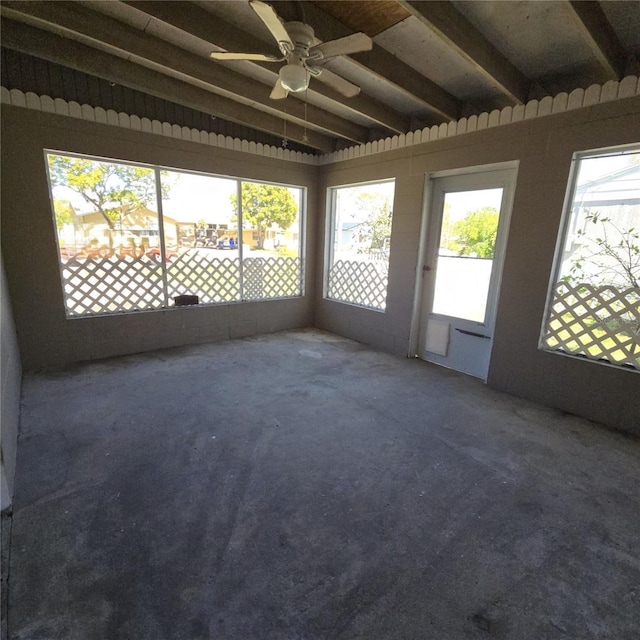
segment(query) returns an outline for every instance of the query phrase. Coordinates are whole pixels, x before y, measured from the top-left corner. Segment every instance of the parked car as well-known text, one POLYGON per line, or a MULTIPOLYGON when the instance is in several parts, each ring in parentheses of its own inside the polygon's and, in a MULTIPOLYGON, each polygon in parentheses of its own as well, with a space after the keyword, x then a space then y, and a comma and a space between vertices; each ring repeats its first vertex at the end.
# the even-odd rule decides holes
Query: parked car
POLYGON ((76 257, 76 252, 68 247, 63 246, 61 247, 60 248, 60 257, 62 262, 65 262, 72 259, 76 257))
POLYGON ((210 238, 204 237, 200 237, 196 239, 194 246, 197 248, 199 247, 208 248, 216 248, 217 244, 217 238, 215 237, 210 238))
POLYGON ((236 249, 237 245, 236 241, 234 237, 227 238, 223 237, 218 240, 217 247, 219 249, 236 249))
MULTIPOLYGON (((148 250, 144 255, 158 262, 162 261, 161 260, 161 252, 159 248, 153 247, 148 250)), ((173 260, 179 256, 175 251, 167 248, 165 251, 165 259, 167 263, 173 260)))

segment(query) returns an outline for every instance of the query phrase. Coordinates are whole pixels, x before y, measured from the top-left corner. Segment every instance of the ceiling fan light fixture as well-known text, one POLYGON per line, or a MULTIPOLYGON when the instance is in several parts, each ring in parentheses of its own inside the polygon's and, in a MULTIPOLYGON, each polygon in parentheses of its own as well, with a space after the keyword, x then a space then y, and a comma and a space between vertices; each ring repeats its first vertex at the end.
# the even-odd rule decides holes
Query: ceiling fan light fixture
MULTIPOLYGON (((286 98, 289 93, 299 93, 307 90, 311 76, 316 77, 320 76, 327 61, 337 57, 371 49, 373 45, 372 38, 361 32, 316 44, 313 27, 305 22, 296 21, 284 22, 270 4, 261 0, 248 0, 250 6, 276 41, 280 50, 280 56, 257 53, 238 53, 223 51, 216 51, 209 53, 212 59, 220 62, 240 60, 258 62, 279 62, 286 61, 286 65, 280 68, 278 80, 273 87, 269 97, 274 100, 286 98)), ((340 93, 347 97, 354 97, 361 89, 347 80, 327 71, 324 76, 323 81, 340 93)))
POLYGON ((309 75, 307 71, 303 66, 294 64, 290 64, 283 66, 280 70, 279 75, 282 86, 290 92, 295 93, 307 89, 309 82, 309 75))

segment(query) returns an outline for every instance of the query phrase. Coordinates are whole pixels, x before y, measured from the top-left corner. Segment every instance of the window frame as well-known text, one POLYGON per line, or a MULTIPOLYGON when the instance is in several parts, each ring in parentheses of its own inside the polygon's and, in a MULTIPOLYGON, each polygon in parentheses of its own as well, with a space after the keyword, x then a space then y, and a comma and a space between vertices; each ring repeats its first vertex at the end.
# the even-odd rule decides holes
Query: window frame
MULTIPOLYGON (((298 251, 300 263, 300 296, 286 296, 275 298, 264 299, 264 301, 275 300, 286 300, 304 297, 306 288, 306 244, 307 206, 308 188, 300 185, 288 184, 267 180, 260 180, 240 177, 234 178, 238 183, 238 194, 239 224, 240 236, 243 236, 242 221, 242 200, 241 196, 242 188, 242 183, 264 184, 300 190, 299 212, 298 247, 298 251)), ((256 302, 254 301, 245 301, 248 302, 256 302)), ((242 247, 243 241, 240 246, 242 247)))
POLYGON ((155 312, 191 308, 187 306, 178 307, 170 304, 167 283, 167 269, 162 192, 161 172, 165 171, 235 181, 238 200, 238 220, 237 224, 239 271, 239 286, 240 296, 238 300, 202 303, 193 306, 203 307, 270 302, 303 298, 306 293, 306 263, 307 239, 306 235, 307 219, 308 186, 215 173, 166 165, 134 161, 56 149, 43 147, 43 157, 51 212, 52 228, 56 249, 61 291, 66 320, 72 320, 155 312), (64 268, 56 222, 53 191, 48 163, 48 155, 53 155, 148 169, 154 174, 159 240, 160 246, 164 301, 160 307, 139 309, 110 311, 70 315, 65 288, 64 268), (244 182, 258 184, 266 184, 300 191, 298 218, 298 257, 300 262, 299 294, 291 296, 282 296, 257 299, 244 299, 242 262, 243 258, 242 197, 241 199, 242 186, 244 182))
POLYGON ((566 188, 562 212, 556 238, 553 261, 548 283, 540 331, 537 346, 539 351, 608 367, 618 370, 640 373, 640 370, 603 359, 593 359, 577 353, 571 353, 560 349, 548 347, 544 342, 546 329, 551 308, 553 304, 553 289, 558 280, 563 261, 563 255, 572 219, 572 213, 581 161, 587 159, 636 153, 640 153, 640 144, 636 143, 627 144, 573 152, 572 156, 569 177, 566 188))
POLYGON ((325 248, 323 266, 323 286, 322 295, 323 299, 338 304, 342 304, 382 314, 386 313, 386 300, 388 296, 388 283, 385 295, 385 308, 383 309, 347 301, 334 299, 329 297, 329 277, 334 258, 335 246, 335 218, 338 190, 364 186, 394 183, 393 199, 391 204, 392 216, 392 228, 395 203, 397 178, 393 176, 387 178, 343 184, 333 185, 327 188, 325 219, 325 248))

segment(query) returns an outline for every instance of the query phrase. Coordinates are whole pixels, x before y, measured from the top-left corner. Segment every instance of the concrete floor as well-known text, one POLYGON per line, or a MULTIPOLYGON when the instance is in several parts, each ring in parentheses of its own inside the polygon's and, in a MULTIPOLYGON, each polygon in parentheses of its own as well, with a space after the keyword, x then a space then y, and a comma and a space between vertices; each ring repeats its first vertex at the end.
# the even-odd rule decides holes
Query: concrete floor
POLYGON ((309 330, 138 355, 78 366, 56 374, 29 376, 25 381, 9 583, 9 637, 14 639, 223 640, 430 639, 638 639, 640 631, 640 442, 578 419, 489 389, 478 381, 416 360, 400 359, 325 333, 309 330))

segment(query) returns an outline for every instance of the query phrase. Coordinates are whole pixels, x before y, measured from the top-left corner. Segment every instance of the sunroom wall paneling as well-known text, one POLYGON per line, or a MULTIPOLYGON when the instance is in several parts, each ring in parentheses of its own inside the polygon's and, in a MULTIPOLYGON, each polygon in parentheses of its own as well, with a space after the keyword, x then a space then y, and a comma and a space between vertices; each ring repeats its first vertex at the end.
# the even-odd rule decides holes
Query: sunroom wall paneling
POLYGON ((10 506, 12 500, 15 474, 22 380, 22 369, 17 341, 16 332, 9 295, 7 288, 3 256, 0 255, 0 375, 1 385, 0 408, 0 444, 1 454, 0 471, 1 475, 0 484, 0 507, 3 511, 10 506))
POLYGON ((262 333, 308 326, 312 323, 313 285, 312 273, 315 262, 315 215, 317 167, 244 153, 11 106, 2 105, 2 246, 23 365, 26 370, 61 366, 75 362, 186 344, 249 336, 262 333), (65 314, 43 149, 49 149, 145 163, 260 181, 271 181, 307 187, 306 252, 307 275, 304 296, 300 298, 172 309, 109 316, 66 319, 65 314))
POLYGON ((538 350, 538 342, 573 152, 640 142, 640 97, 632 98, 449 138, 384 153, 320 166, 320 216, 326 216, 326 188, 372 180, 396 178, 396 187, 390 258, 390 282, 385 314, 323 299, 321 259, 325 250, 323 233, 318 236, 315 318, 316 326, 400 355, 409 353, 411 321, 426 173, 519 160, 516 189, 503 274, 488 382, 490 386, 619 428, 640 434, 640 374, 538 350))
POLYGON ((2 120, 2 245, 23 364, 26 370, 183 344, 237 337, 312 324, 401 355, 408 353, 422 211, 425 173, 516 160, 520 163, 488 384, 631 432, 640 433, 640 375, 537 350, 537 345, 554 251, 573 151, 640 142, 640 98, 635 97, 345 161, 316 167, 269 158, 3 105, 2 120), (235 304, 70 320, 65 318, 42 148, 47 148, 308 187, 306 239, 307 277, 304 299, 235 304), (387 312, 382 313, 326 300, 322 296, 326 187, 385 179, 396 179, 387 312))

